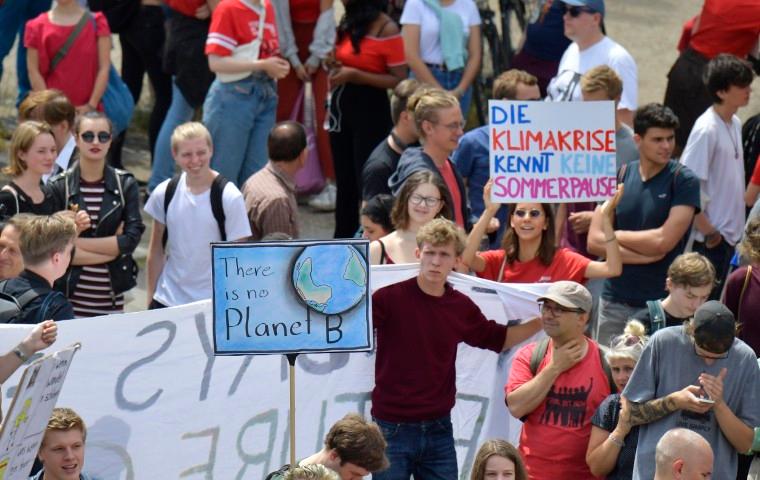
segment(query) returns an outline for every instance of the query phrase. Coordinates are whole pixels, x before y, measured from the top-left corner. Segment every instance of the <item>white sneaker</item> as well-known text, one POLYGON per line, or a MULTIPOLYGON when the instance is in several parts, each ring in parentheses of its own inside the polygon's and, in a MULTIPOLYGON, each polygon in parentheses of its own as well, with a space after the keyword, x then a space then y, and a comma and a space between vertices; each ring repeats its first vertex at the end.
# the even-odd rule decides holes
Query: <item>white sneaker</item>
POLYGON ((319 194, 315 195, 309 200, 308 205, 315 210, 326 212, 334 211, 336 206, 336 199, 337 189, 333 182, 328 182, 323 190, 319 194))

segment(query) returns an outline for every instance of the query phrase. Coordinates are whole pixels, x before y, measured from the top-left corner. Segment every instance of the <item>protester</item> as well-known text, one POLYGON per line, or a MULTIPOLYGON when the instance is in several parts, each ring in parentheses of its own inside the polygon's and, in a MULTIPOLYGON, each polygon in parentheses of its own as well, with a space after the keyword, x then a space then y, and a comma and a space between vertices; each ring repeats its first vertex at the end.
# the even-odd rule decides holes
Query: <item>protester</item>
POLYGON ((106 158, 112 137, 112 126, 110 120, 100 112, 88 112, 77 118, 75 130, 79 152, 79 162, 65 172, 50 180, 50 188, 55 210, 86 211, 93 225, 84 231, 76 241, 76 249, 69 272, 55 286, 70 299, 77 317, 94 316, 122 312, 124 307, 124 292, 136 286, 137 266, 132 256, 140 241, 144 228, 140 212, 140 204, 137 181, 131 173, 106 165, 106 158))
POLYGON ((5 280, 19 276, 24 268, 23 260, 20 249, 20 236, 21 228, 25 220, 31 217, 27 215, 21 214, 10 218, 6 223, 0 223, 0 280, 5 280))
POLYGON ((402 40, 397 26, 383 11, 386 3, 382 0, 344 0, 345 13, 338 26, 338 35, 334 59, 330 63, 329 83, 332 88, 328 110, 330 138, 336 177, 337 192, 335 214, 335 238, 352 238, 358 229, 359 212, 362 192, 361 177, 363 166, 373 149, 388 133, 392 127, 387 90, 395 87, 406 75, 406 62, 404 58, 402 40))
POLYGON ((654 480, 708 479, 713 475, 713 453, 709 443, 699 434, 685 428, 675 428, 666 432, 657 443, 655 454, 655 467, 654 480))
POLYGON ((470 480, 528 480, 528 476, 523 462, 517 449, 507 441, 499 439, 485 441, 479 448, 474 460, 470 476, 470 480))
POLYGON ((3 173, 11 177, 9 183, 0 189, 0 217, 6 219, 18 213, 32 213, 42 215, 51 215, 55 210, 49 192, 42 184, 42 177, 53 169, 56 156, 56 145, 51 128, 47 124, 35 121, 27 121, 19 125, 15 130, 12 136, 9 149, 9 165, 3 169, 3 173))
MULTIPOLYGON (((627 480, 631 478, 638 437, 638 427, 632 427, 630 423, 630 413, 627 405, 619 393, 613 393, 600 404, 591 420, 592 426, 586 454, 586 461, 592 474, 598 477, 603 476, 608 480, 627 480)), ((617 391, 622 393, 648 340, 644 325, 636 320, 628 322, 622 335, 615 338, 605 356, 610 368, 617 391)))
POLYGON ((283 233, 294 239, 299 237, 298 208, 296 198, 295 176, 298 171, 305 166, 308 153, 306 131, 301 124, 291 121, 277 123, 269 134, 268 143, 269 161, 265 167, 254 174, 246 181, 243 190, 246 210, 250 221, 252 234, 251 239, 255 241, 260 240, 272 233, 278 232, 283 233))
POLYGON ((723 301, 736 318, 741 327, 738 336, 751 347, 760 356, 760 324, 757 317, 760 310, 760 216, 751 220, 746 228, 744 237, 738 246, 739 253, 750 263, 739 268, 728 277, 725 294, 723 301))
POLYGON ((54 408, 44 433, 38 454, 38 458, 44 468, 29 480, 89 480, 90 477, 82 473, 84 465, 86 436, 87 432, 83 419, 73 410, 69 408, 58 408, 54 408))
POLYGON ((290 470, 284 474, 283 480, 341 480, 336 473, 324 466, 319 464, 313 464, 309 465, 300 466, 290 470))
POLYGON ((689 136, 680 161, 692 170, 700 181, 703 203, 702 211, 695 216, 696 235, 693 249, 707 256, 716 268, 716 283, 710 298, 717 299, 721 294, 735 246, 740 239, 745 217, 745 204, 744 197, 745 175, 741 145, 741 123, 735 112, 749 103, 753 73, 749 64, 732 55, 720 54, 708 63, 705 72, 705 83, 714 103, 697 119, 689 136))
POLYGON ((565 248, 556 248, 554 237, 554 220, 551 205, 543 203, 522 203, 510 204, 508 208, 509 225, 506 229, 500 249, 478 252, 480 241, 488 226, 501 205, 491 200, 491 185, 490 181, 483 191, 484 212, 468 236, 463 262, 480 277, 499 282, 518 283, 553 282, 560 280, 571 280, 581 283, 590 278, 608 278, 620 275, 622 268, 620 252, 612 225, 612 217, 624 190, 620 187, 615 196, 601 207, 605 237, 605 261, 593 261, 582 255, 565 248))
POLYGON ((605 0, 563 0, 565 14, 563 15, 565 35, 573 41, 563 54, 558 69, 558 73, 551 81, 547 90, 549 99, 553 101, 576 101, 581 99, 579 85, 581 76, 593 67, 600 65, 609 65, 623 79, 623 90, 620 102, 617 107, 620 120, 625 124, 632 125, 634 112, 638 101, 638 76, 636 63, 626 49, 604 34, 605 0))
POLYGON ((367 201, 360 213, 360 222, 362 229, 362 236, 373 242, 391 233, 394 229, 391 219, 391 213, 394 204, 394 200, 392 196, 387 194, 378 194, 367 201))
POLYGON ((735 479, 737 469, 737 452, 747 452, 752 445, 754 425, 760 425, 760 406, 755 400, 760 393, 757 358, 751 348, 734 336, 735 322, 732 313, 718 301, 708 301, 699 308, 690 322, 682 326, 665 328, 655 333, 647 345, 623 393, 630 406, 631 425, 641 425, 634 469, 634 480, 652 478, 656 442, 665 432, 677 426, 683 426, 698 433, 708 441, 715 455, 715 478, 735 479))
POLYGON ((57 337, 57 326, 54 320, 47 320, 36 325, 24 339, 12 350, 0 357, 0 384, 4 383, 22 364, 32 357, 35 353, 48 347, 54 343, 57 337))
POLYGON ((50 11, 43 13, 27 23, 24 39, 24 44, 27 49, 27 63, 32 90, 39 91, 49 88, 61 90, 81 114, 89 111, 102 110, 101 100, 107 86, 110 66, 111 33, 105 16, 101 13, 90 14, 77 0, 57 0, 50 11), (73 39, 68 48, 64 47, 69 38, 73 39))
POLYGON ((436 174, 446 185, 446 203, 452 207, 454 221, 468 232, 474 220, 470 216, 464 181, 449 158, 457 147, 459 140, 463 134, 464 122, 457 98, 451 94, 438 89, 421 89, 408 100, 407 109, 412 112, 422 147, 406 149, 402 155, 396 170, 389 180, 389 185, 393 194, 397 195, 407 178, 414 173, 421 170, 428 170, 436 174))
POLYGON ((413 174, 409 177, 396 198, 391 215, 391 220, 395 228, 392 232, 370 244, 370 264, 417 263, 418 259, 417 251, 419 247, 417 237, 419 229, 435 218, 441 216, 448 219, 452 219, 451 207, 446 196, 446 188, 440 178, 432 172, 425 170, 413 174))
POLYGON ((366 203, 377 194, 391 194, 388 180, 396 169, 400 158, 405 149, 418 141, 418 135, 415 127, 413 115, 407 108, 409 98, 420 88, 421 84, 416 79, 404 79, 393 90, 390 101, 390 109, 393 126, 387 138, 380 142, 370 154, 362 170, 362 204, 366 203))
MULTIPOLYGON (((597 340, 602 344, 608 344, 611 338, 621 333, 628 318, 646 306, 646 301, 663 297, 667 269, 673 259, 683 251, 694 214, 700 210, 698 181, 692 172, 671 159, 674 143, 674 133, 679 121, 668 108, 657 104, 648 104, 637 111, 634 123, 634 138, 639 148, 639 161, 631 162, 618 173, 618 183, 623 183, 625 190, 615 212, 614 226, 623 262, 623 270, 620 276, 605 281, 599 305, 597 340)), ((596 209, 589 230, 587 249, 591 254, 600 255, 606 251, 606 239, 611 238, 602 232, 602 211, 596 209)))
POLYGON ((214 148, 210 132, 199 122, 188 122, 176 128, 171 139, 172 151, 176 161, 182 171, 181 175, 163 182, 154 190, 145 206, 145 212, 153 218, 147 261, 147 290, 148 308, 153 309, 181 305, 212 297, 211 258, 210 242, 226 240, 239 240, 249 237, 251 233, 242 193, 231 183, 209 167, 214 148), (218 216, 216 208, 223 213, 218 216))
POLYGON ((482 49, 480 27, 481 21, 477 6, 473 0, 452 0, 444 2, 437 2, 426 0, 406 0, 400 20, 404 42, 404 54, 414 77, 422 82, 448 91, 459 99, 461 112, 466 116, 469 111, 472 94, 472 84, 480 70, 482 49))
POLYGON ((20 247, 25 268, 19 276, 6 281, 2 286, 2 292, 19 300, 21 311, 12 323, 38 324, 47 319, 60 320, 68 320, 74 318, 74 311, 68 300, 59 292, 52 289, 54 282, 66 273, 74 248, 74 242, 77 235, 76 226, 73 220, 64 214, 58 213, 51 216, 34 216, 24 221, 21 227, 20 238, 20 247), (33 291, 35 296, 22 302, 20 298, 29 291, 33 291))
POLYGON ((348 414, 334 424, 330 429, 325 438, 323 448, 318 452, 298 462, 297 467, 287 464, 266 476, 264 480, 284 480, 290 472, 298 471, 298 467, 318 464, 335 471, 341 480, 354 480, 362 478, 372 473, 375 479, 378 472, 388 467, 388 459, 386 455, 386 442, 377 424, 369 422, 357 414, 348 414))
POLYGON ((458 345, 462 342, 499 353, 523 341, 541 329, 536 320, 508 327, 486 319, 474 303, 447 283, 448 275, 460 261, 464 245, 464 235, 452 221, 434 218, 416 233, 420 271, 416 277, 378 289, 373 296, 373 323, 376 333, 375 386, 372 393, 372 414, 387 438, 390 469, 373 475, 374 480, 394 480, 414 476, 418 478, 458 478, 457 462, 450 414, 455 402, 455 365, 458 345))
POLYGON ((505 389, 506 403, 512 416, 524 422, 520 438, 520 450, 531 480, 556 479, 583 480, 593 477, 585 461, 585 452, 591 430, 591 418, 599 405, 612 391, 600 348, 597 343, 583 335, 592 305, 591 295, 585 287, 573 281, 559 281, 551 284, 539 301, 543 328, 549 338, 523 347, 516 353, 505 389))

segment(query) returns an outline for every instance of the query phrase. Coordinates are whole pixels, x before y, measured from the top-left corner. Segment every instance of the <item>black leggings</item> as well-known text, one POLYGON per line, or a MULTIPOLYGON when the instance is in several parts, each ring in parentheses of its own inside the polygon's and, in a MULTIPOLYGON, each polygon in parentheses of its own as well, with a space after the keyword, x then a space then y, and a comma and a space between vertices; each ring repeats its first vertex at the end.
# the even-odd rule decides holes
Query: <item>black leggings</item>
POLYGON ((392 127, 389 99, 386 90, 368 86, 349 83, 335 88, 332 93, 332 100, 329 113, 331 126, 330 137, 336 180, 337 191, 334 238, 353 238, 358 229, 359 223, 359 210, 361 198, 361 173, 365 162, 375 147, 386 138, 392 127))

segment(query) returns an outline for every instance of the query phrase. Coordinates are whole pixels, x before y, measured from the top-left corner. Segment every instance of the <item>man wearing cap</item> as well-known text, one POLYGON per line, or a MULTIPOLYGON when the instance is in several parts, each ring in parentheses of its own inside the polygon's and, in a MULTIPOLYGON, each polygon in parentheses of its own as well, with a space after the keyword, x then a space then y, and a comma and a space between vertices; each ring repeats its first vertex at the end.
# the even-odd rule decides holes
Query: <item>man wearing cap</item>
POLYGON ((547 90, 548 98, 554 101, 581 101, 580 77, 592 68, 601 65, 609 65, 623 80, 622 96, 618 105, 618 115, 621 121, 629 126, 633 124, 633 114, 637 107, 638 88, 637 67, 633 57, 620 45, 605 35, 603 21, 605 13, 604 0, 563 0, 564 8, 564 35, 573 41, 564 52, 559 65, 557 74, 550 82, 547 90))
POLYGON ((591 419, 598 406, 611 392, 599 347, 594 341, 583 335, 592 306, 592 296, 585 287, 573 281, 559 281, 552 284, 539 301, 543 328, 550 340, 530 344, 519 350, 514 359, 505 391, 507 404, 511 414, 524 421, 520 439, 520 451, 532 480, 556 479, 575 480, 586 480, 593 477, 585 461, 585 454, 591 430, 591 419), (540 354, 542 346, 546 346, 544 355, 540 354))
POLYGON ((751 448, 753 437, 752 426, 760 424, 760 386, 757 361, 752 349, 734 336, 735 322, 732 314, 721 302, 709 301, 699 308, 690 322, 680 326, 670 327, 657 331, 650 339, 623 393, 630 403, 631 425, 641 425, 634 469, 633 479, 651 479, 654 475, 656 443, 669 429, 681 427, 697 432, 710 444, 715 456, 714 479, 735 479, 737 469, 737 452, 746 452, 751 448))

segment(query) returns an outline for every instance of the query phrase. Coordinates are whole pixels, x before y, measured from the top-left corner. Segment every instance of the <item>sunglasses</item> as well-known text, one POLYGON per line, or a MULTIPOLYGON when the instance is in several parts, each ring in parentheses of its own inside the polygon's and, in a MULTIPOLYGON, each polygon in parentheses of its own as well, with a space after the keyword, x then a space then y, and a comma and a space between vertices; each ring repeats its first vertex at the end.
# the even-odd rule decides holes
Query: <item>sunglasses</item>
POLYGON ((96 133, 92 131, 87 131, 80 134, 83 141, 87 143, 93 143, 96 137, 101 145, 110 141, 112 137, 112 133, 105 131, 101 131, 96 133))
POLYGON ((576 18, 582 14, 580 13, 591 13, 589 14, 597 13, 595 10, 587 8, 588 7, 575 6, 564 4, 564 13, 569 14, 572 18, 576 18))
POLYGON ((536 218, 540 217, 543 213, 541 210, 537 209, 525 210, 521 209, 517 209, 512 213, 516 216, 520 218, 524 218, 527 214, 530 218, 536 218))

